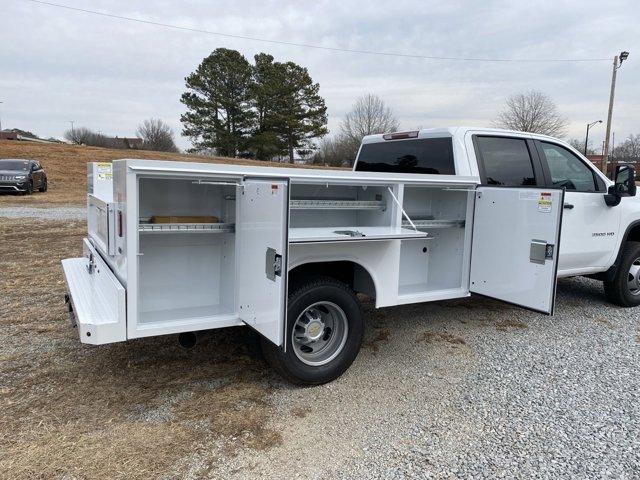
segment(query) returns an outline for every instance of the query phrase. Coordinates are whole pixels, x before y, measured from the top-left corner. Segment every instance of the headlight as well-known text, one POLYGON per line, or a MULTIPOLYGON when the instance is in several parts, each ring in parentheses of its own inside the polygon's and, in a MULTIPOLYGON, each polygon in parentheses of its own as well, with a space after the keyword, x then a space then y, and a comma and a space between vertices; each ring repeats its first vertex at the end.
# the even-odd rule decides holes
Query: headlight
POLYGON ((17 175, 13 177, 15 178, 13 179, 18 180, 25 180, 27 177, 24 175, 17 175))

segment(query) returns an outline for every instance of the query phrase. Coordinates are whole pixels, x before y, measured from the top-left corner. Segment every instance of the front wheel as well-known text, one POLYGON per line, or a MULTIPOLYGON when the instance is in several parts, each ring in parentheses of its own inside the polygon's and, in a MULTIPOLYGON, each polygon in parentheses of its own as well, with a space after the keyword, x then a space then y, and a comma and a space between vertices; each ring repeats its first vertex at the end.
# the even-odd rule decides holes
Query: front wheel
POLYGON ((26 189, 23 193, 25 195, 31 195, 33 192, 34 187, 33 182, 32 180, 29 180, 26 189))
POLYGON ((317 385, 329 382, 339 377, 352 363, 360 350, 364 328, 359 304, 355 294, 346 284, 328 277, 318 277, 299 286, 289 296, 287 315, 286 352, 266 339, 262 339, 262 347, 267 362, 282 376, 290 382, 301 385, 317 385))
POLYGON ((632 307, 640 305, 640 242, 627 241, 621 246, 622 252, 620 260, 613 280, 604 282, 605 295, 610 302, 623 307, 632 307))
POLYGON ((48 188, 48 184, 46 176, 43 180, 41 185, 39 189, 39 192, 46 192, 48 188))

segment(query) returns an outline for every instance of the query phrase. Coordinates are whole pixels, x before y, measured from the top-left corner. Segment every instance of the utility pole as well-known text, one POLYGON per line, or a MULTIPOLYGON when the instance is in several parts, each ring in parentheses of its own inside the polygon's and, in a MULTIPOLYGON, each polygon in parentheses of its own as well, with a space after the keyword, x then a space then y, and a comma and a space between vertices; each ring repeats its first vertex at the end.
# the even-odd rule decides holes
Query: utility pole
POLYGON ((623 61, 627 59, 630 52, 624 51, 614 57, 610 94, 605 141, 603 155, 602 170, 605 175, 607 174, 607 166, 609 151, 609 145, 611 129, 612 113, 614 100, 617 71, 620 67, 623 61))
MULTIPOLYGON (((0 117, 0 132, 2 131, 1 116, 0 117)), ((1 102, 0 100, 0 104, 3 104, 2 100, 1 102)))

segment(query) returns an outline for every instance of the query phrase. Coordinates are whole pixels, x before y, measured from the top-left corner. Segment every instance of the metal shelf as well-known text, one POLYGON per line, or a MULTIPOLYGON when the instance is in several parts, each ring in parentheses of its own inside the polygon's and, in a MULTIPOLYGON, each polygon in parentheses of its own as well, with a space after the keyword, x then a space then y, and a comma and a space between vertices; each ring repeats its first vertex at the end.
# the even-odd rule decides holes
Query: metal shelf
POLYGON ((292 199, 290 202, 290 208, 298 210, 380 210, 384 211, 386 208, 386 204, 382 201, 339 200, 334 199, 324 200, 320 200, 292 199))
MULTIPOLYGON (((438 228, 442 228, 465 227, 465 220, 434 220, 412 220, 417 229, 427 228, 433 229, 438 228)), ((401 223, 404 228, 411 228, 411 224, 405 220, 401 223)))
POLYGON ((166 223, 162 224, 144 223, 140 223, 137 230, 141 233, 205 233, 231 233, 235 232, 235 224, 231 223, 166 223))

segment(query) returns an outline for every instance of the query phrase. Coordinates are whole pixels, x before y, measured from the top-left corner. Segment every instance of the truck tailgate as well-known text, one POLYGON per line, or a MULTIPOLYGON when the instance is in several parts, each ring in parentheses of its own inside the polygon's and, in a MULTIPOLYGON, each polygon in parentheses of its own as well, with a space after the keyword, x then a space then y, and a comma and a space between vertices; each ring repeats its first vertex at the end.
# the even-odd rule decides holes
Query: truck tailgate
POLYGON ((69 291, 69 299, 72 309, 71 313, 78 328, 81 342, 91 344, 102 344, 126 340, 126 290, 121 284, 87 239, 84 239, 84 257, 66 259, 62 261, 63 268, 69 291))

